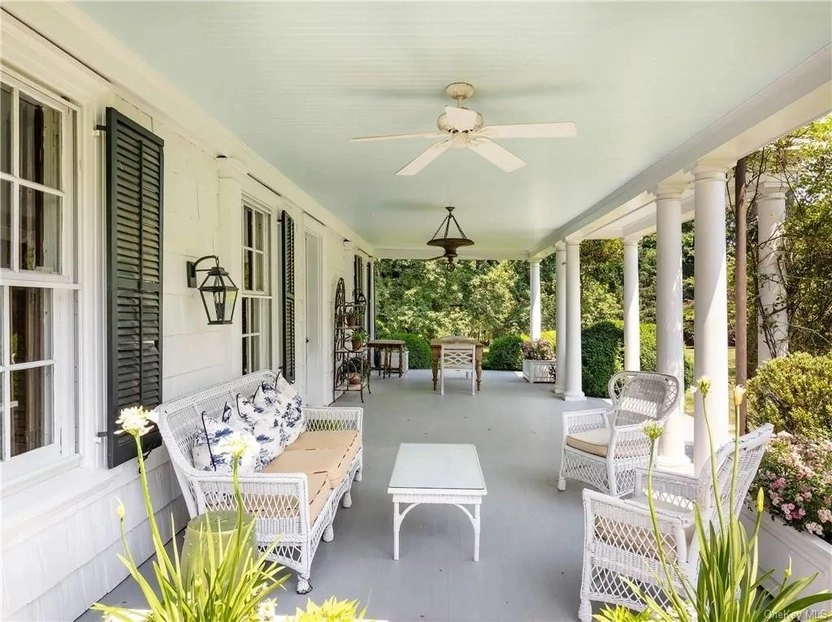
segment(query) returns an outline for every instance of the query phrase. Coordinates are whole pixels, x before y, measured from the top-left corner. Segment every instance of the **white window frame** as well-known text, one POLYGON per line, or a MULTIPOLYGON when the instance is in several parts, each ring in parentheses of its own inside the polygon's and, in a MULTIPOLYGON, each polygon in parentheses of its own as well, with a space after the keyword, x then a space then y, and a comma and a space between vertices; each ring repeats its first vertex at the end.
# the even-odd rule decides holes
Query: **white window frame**
MULTIPOLYGON (((279 298, 277 274, 278 274, 278 219, 272 209, 249 195, 243 194, 241 217, 242 221, 240 242, 241 254, 242 280, 240 294, 240 313, 245 314, 248 300, 267 301, 268 313, 259 315, 261 320, 267 316, 270 323, 269 337, 266 341, 260 340, 261 354, 262 359, 260 365, 253 365, 247 372, 276 368, 278 353, 278 335, 279 327, 277 309, 279 298), (264 288, 260 289, 251 289, 246 287, 245 278, 245 255, 249 251, 264 256, 263 267, 269 272, 263 279, 264 288), (262 249, 246 245, 246 215, 248 211, 262 214, 267 220, 267 225, 264 230, 266 234, 262 249)), ((248 325, 248 332, 243 332, 241 336, 243 341, 261 337, 261 332, 248 325)), ((241 360, 241 370, 248 366, 248 361, 241 360)), ((255 269, 256 261, 250 269, 255 269)), ((256 284, 256 274, 252 280, 256 284)))
POLYGON ((2 482, 5 489, 10 484, 36 475, 61 459, 77 454, 76 436, 78 391, 76 374, 77 364, 77 310, 79 290, 76 261, 77 188, 79 171, 76 155, 79 143, 79 108, 3 67, 0 71, 0 81, 13 88, 12 107, 12 173, 0 172, 0 180, 12 182, 11 263, 10 268, 0 268, 0 298, 2 321, 2 350, 0 354, 0 368, 3 384, 1 412, 3 417, 4 441, 0 453, 0 462, 3 466, 2 482), (57 190, 15 176, 19 171, 19 93, 61 112, 61 189, 57 190), (10 372, 41 366, 52 366, 52 443, 11 458, 10 372), (21 186, 45 192, 61 198, 60 253, 60 273, 19 270, 19 190, 21 186), (12 364, 9 346, 11 331, 8 302, 10 287, 50 289, 52 293, 51 320, 51 356, 49 360, 12 364))

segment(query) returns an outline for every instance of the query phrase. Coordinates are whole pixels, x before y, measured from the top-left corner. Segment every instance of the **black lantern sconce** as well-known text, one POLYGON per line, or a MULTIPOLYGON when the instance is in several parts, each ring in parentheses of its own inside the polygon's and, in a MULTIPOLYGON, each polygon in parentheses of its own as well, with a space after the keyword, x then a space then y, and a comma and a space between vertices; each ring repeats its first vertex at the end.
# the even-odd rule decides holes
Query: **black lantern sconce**
POLYGON ((197 272, 206 272, 207 274, 201 285, 198 286, 208 320, 208 325, 215 325, 232 324, 238 289, 224 268, 220 266, 218 257, 213 255, 203 257, 194 262, 187 262, 187 280, 189 288, 197 288, 197 272), (206 260, 214 260, 215 265, 209 268, 199 269, 198 265, 206 260))

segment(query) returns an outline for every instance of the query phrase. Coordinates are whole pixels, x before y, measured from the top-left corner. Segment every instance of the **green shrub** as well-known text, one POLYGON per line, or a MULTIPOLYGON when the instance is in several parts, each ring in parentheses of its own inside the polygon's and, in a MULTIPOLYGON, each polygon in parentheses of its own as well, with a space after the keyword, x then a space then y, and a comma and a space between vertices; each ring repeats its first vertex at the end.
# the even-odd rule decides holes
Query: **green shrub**
POLYGON ((623 331, 619 323, 608 321, 602 321, 582 330, 582 369, 583 391, 587 396, 596 397, 608 397, 607 387, 610 377, 623 368, 623 331))
POLYGON ((522 370, 522 362, 523 358, 522 349, 523 338, 519 335, 504 335, 493 339, 483 361, 483 365, 484 369, 517 371, 522 370))
POLYGON ((431 369, 431 349, 429 341, 422 336, 411 333, 392 333, 388 338, 404 341, 409 354, 408 363, 408 369, 431 369))
MULTIPOLYGON (((623 358, 624 342, 623 321, 603 321, 582 330, 582 346, 583 390, 587 396, 607 398, 608 394, 607 386, 610 378, 616 373, 623 370, 623 358)), ((656 348, 657 344, 656 325, 651 323, 643 323, 640 327, 640 369, 647 371, 655 371, 657 360, 656 348)), ((688 387, 693 381, 693 362, 691 357, 685 353, 685 382, 688 387)))
POLYGON ((769 361, 758 369, 756 376, 748 382, 748 425, 756 427, 767 422, 773 423, 776 432, 785 431, 795 435, 810 438, 824 437, 832 440, 832 354, 815 356, 805 353, 796 353, 769 361))

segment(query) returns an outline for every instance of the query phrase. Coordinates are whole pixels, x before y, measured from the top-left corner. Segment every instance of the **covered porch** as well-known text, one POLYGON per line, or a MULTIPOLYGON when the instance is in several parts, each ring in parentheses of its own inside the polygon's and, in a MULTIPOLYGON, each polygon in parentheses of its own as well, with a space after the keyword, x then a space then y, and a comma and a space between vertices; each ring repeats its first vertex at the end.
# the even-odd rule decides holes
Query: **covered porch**
MULTIPOLYGON (((403 378, 389 378, 374 384, 372 397, 364 405, 364 476, 352 488, 353 507, 339 511, 334 524, 335 540, 321 545, 314 560, 313 592, 306 596, 296 595, 291 579, 277 594, 279 613, 291 614, 311 597, 316 603, 333 594, 343 599, 356 599, 367 607, 367 617, 386 620, 440 622, 547 620, 576 619, 583 547, 583 513, 580 483, 570 481, 566 491, 556 490, 564 412, 605 406, 605 401, 592 398, 582 402, 554 400, 551 385, 527 383, 520 373, 485 371, 482 391, 472 398, 463 376, 448 379, 444 397, 431 390, 430 370, 410 370, 403 378), (428 505, 416 507, 402 523, 400 561, 393 561, 392 504, 387 488, 400 442, 475 443, 489 494, 483 499, 480 562, 472 561, 473 530, 467 517, 455 507, 428 505)), ((127 579, 102 600, 106 603, 142 604, 136 582, 127 579)), ((361 404, 354 392, 340 399, 338 404, 361 404)), ((97 622, 99 614, 88 612, 78 622, 97 622)))

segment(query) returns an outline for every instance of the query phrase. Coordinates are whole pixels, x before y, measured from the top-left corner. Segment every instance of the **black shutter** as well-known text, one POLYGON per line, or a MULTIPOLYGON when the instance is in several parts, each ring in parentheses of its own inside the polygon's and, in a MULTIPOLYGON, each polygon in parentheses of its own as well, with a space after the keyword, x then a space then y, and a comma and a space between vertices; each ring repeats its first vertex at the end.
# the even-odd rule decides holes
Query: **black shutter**
POLYGON ((363 293, 363 265, 362 258, 358 255, 354 255, 354 288, 353 290, 354 302, 358 302, 360 297, 363 293))
POLYGON ((282 215, 282 258, 283 292, 282 339, 282 351, 283 355, 282 368, 283 374, 287 381, 294 382, 296 377, 295 354, 295 241, 294 221, 285 209, 282 215))
MULTIPOLYGON (((162 278, 163 140, 111 108, 107 108, 106 190, 107 194, 107 271, 108 347, 108 462, 110 469, 136 456, 133 438, 125 434, 117 435, 116 421, 122 408, 140 405, 150 409, 162 403, 162 278)), ((156 428, 142 438, 145 452, 162 443, 156 428)))

